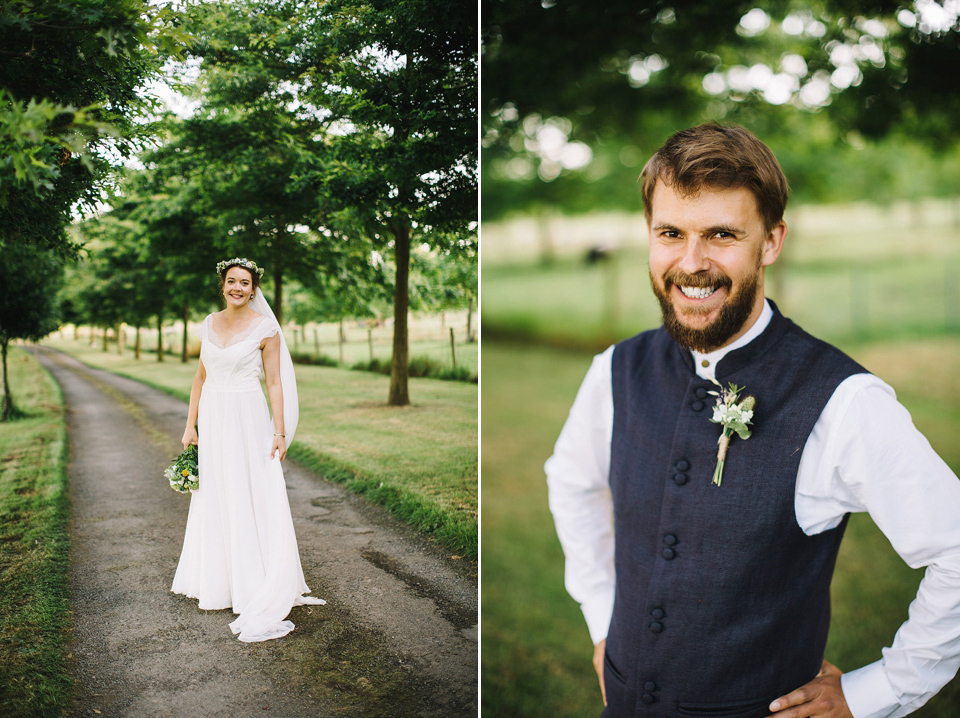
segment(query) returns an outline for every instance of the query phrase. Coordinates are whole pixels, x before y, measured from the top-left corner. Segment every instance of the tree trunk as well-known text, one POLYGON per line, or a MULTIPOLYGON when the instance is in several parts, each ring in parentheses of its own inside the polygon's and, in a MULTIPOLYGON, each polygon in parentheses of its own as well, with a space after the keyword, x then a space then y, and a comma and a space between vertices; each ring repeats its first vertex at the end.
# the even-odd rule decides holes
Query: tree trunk
POLYGON ((2 409, 0 409, 0 422, 5 422, 15 418, 19 413, 13 403, 8 377, 8 371, 7 356, 9 339, 5 337, 0 341, 0 353, 2 353, 3 375, 3 392, 2 409))
POLYGON ((474 341, 474 337, 472 331, 472 322, 474 303, 472 295, 468 300, 468 307, 466 327, 466 340, 468 344, 474 341))
POLYGON ((123 351, 123 346, 125 342, 125 330, 122 323, 118 323, 116 330, 117 344, 117 351, 118 355, 122 355, 123 351))
POLYGON ((107 326, 103 326, 102 347, 102 351, 107 353, 108 349, 108 330, 107 326))
POLYGON ((277 267, 273 273, 274 287, 274 303, 272 309, 278 321, 282 328, 283 316, 282 310, 283 288, 283 278, 282 269, 277 267))
POLYGON ((393 351, 388 402, 392 406, 409 406, 408 379, 408 319, 409 297, 408 292, 410 248, 410 228, 407 221, 402 221, 394 234, 395 243, 396 281, 394 303, 394 322, 393 351))
POLYGON ((182 346, 181 355, 181 362, 185 364, 188 360, 188 328, 189 306, 186 302, 183 306, 183 312, 182 316, 183 324, 182 346))
POLYGON ((140 361, 141 357, 141 328, 138 323, 136 329, 135 352, 135 358, 140 361))
POLYGON ((157 343, 157 362, 164 362, 163 332, 163 314, 161 312, 157 314, 157 330, 158 334, 157 343))

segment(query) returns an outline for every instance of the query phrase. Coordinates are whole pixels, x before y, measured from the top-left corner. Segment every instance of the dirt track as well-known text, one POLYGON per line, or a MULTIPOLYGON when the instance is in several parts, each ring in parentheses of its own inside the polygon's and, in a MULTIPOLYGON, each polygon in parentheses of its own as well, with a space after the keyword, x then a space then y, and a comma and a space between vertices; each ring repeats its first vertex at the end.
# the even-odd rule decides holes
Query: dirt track
POLYGON ((329 604, 294 608, 290 616, 297 628, 287 638, 257 644, 241 644, 230 632, 231 611, 200 612, 195 601, 168 592, 181 546, 189 499, 170 490, 161 472, 178 451, 187 408, 183 402, 133 381, 90 368, 65 355, 41 347, 40 359, 61 385, 65 397, 70 448, 72 644, 78 695, 70 716, 184 716, 243 718, 247 716, 385 718, 477 716, 477 589, 474 566, 451 561, 416 534, 338 486, 286 460, 285 476, 307 584, 329 604))

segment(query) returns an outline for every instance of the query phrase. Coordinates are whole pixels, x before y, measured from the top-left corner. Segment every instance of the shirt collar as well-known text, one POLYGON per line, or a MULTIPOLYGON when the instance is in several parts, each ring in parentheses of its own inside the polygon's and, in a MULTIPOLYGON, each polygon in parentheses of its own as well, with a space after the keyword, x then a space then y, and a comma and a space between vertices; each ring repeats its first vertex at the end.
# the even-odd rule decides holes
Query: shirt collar
POLYGON ((758 337, 766 329, 773 317, 773 311, 768 300, 764 299, 764 303, 762 313, 755 323, 749 328, 745 334, 729 345, 708 353, 700 353, 691 349, 691 354, 693 358, 695 371, 699 377, 715 382, 715 371, 719 361, 730 352, 745 346, 758 337))

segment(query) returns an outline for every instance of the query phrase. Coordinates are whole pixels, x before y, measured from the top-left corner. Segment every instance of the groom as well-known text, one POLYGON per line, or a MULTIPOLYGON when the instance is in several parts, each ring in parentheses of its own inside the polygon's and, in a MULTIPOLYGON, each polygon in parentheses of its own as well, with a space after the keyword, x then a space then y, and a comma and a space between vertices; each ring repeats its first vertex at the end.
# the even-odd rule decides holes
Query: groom
POLYGON ((702 716, 745 718, 827 716, 869 718, 907 715, 925 702, 956 674, 960 653, 960 483, 916 429, 890 388, 836 349, 803 332, 764 297, 764 270, 779 257, 788 230, 783 218, 788 185, 773 152, 747 130, 710 123, 676 133, 650 160, 642 172, 642 195, 649 236, 650 280, 663 312, 663 326, 617 344, 594 359, 547 465, 550 505, 566 558, 565 585, 580 604, 595 646, 594 662, 604 696, 604 718, 702 716), (908 565, 928 567, 906 622, 877 662, 845 674, 823 659, 830 618, 829 589, 837 552, 850 511, 868 511, 908 565), (755 405, 741 415, 752 433, 734 434, 721 458, 717 443, 725 427, 716 401, 734 386, 743 388, 734 405, 752 395, 755 405), (722 457, 722 482, 712 480, 722 457))

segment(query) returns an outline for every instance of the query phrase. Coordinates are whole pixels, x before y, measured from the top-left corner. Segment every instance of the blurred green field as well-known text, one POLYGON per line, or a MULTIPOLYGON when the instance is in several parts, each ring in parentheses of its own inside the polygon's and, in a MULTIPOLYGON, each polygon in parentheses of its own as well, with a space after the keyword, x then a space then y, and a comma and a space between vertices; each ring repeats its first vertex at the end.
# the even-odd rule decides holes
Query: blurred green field
MULTIPOLYGON (((767 293, 786 315, 825 340, 842 341, 911 336, 960 330, 960 225, 947 205, 934 204, 923 210, 865 208, 861 206, 797 209, 787 218, 790 229, 783 254, 767 274, 767 293)), ((534 339, 556 345, 599 348, 660 323, 659 308, 649 286, 645 232, 642 215, 632 217, 633 232, 627 239, 621 235, 626 219, 598 217, 592 225, 580 219, 556 226, 553 232, 567 241, 546 263, 530 257, 520 262, 484 262, 482 327, 486 338, 507 337, 534 339), (591 263, 586 258, 591 247, 604 245, 599 239, 612 236, 622 239, 604 260, 591 263)))
MULTIPOLYGON (((792 263, 767 275, 768 296, 793 320, 828 341, 842 341, 914 336, 956 331, 960 326, 960 258, 904 258, 855 263, 792 263)), ((483 328, 485 338, 531 338, 554 345, 600 349, 616 341, 660 324, 659 307, 649 286, 646 252, 626 249, 602 263, 590 265, 572 257, 547 265, 504 266, 484 270, 483 328)))
MULTIPOLYGON (((592 647, 581 613, 563 589, 563 558, 547 506, 543 463, 549 455, 592 355, 615 340, 659 324, 659 311, 648 285, 645 250, 621 250, 615 262, 586 265, 579 250, 544 265, 536 261, 483 265, 482 497, 482 715, 491 718, 598 716, 602 702, 591 663, 592 647)), ((960 384, 960 235, 948 213, 917 221, 917 213, 858 209, 805 210, 783 265, 768 276, 768 293, 788 316, 816 335, 834 342, 893 386, 922 432, 955 472, 960 471, 960 384)), ((846 671, 876 660, 903 620, 922 575, 902 562, 867 515, 852 517, 841 551, 832 588, 834 614, 826 657, 846 671)), ((960 704, 960 679, 956 679, 916 714, 919 718, 955 718, 960 704)))

